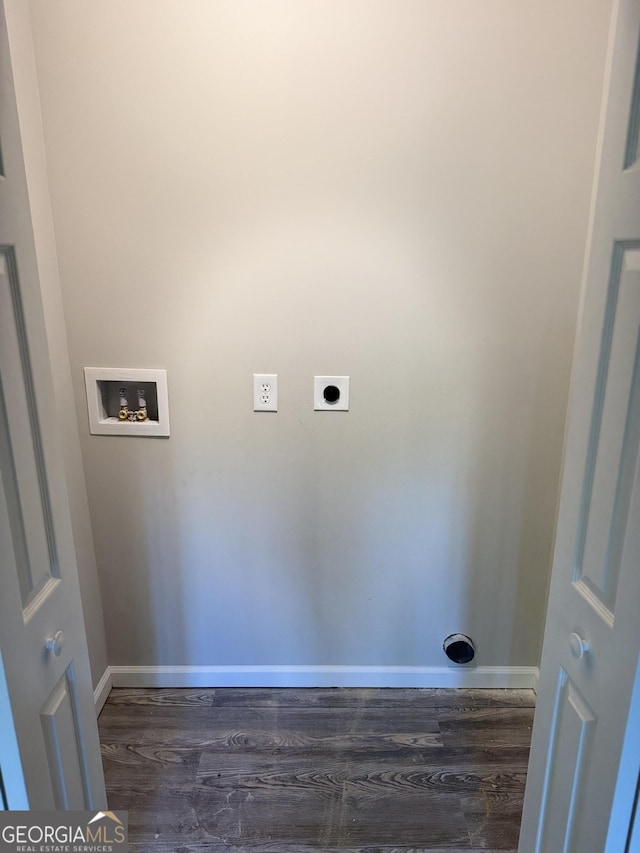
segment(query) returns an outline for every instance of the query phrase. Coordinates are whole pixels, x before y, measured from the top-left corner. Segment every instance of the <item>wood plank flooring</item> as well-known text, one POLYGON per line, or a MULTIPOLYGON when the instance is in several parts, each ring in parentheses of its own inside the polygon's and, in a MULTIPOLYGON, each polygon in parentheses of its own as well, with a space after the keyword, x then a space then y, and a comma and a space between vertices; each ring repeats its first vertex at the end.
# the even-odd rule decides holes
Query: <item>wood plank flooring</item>
POLYGON ((167 853, 395 853, 516 852, 534 708, 534 692, 527 690, 325 689, 113 689, 98 721, 110 809, 129 809, 130 851, 167 853))

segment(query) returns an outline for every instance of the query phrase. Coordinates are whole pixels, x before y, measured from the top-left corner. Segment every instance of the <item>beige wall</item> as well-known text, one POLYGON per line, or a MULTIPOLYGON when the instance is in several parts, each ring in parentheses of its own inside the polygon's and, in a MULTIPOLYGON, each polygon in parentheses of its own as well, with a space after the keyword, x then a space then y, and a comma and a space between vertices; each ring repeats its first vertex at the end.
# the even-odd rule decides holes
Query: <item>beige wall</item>
POLYGON ((479 665, 537 665, 550 559, 567 390, 588 210, 610 2, 606 0, 261 0, 32 0, 46 147, 78 415, 112 664, 265 664, 440 665, 442 637, 453 631, 468 631, 477 642, 479 665), (84 366, 164 367, 168 369, 172 436, 167 440, 88 436, 82 372, 84 366), (346 416, 311 411, 313 373, 351 375, 352 408, 346 416), (276 416, 251 413, 251 372, 278 372, 281 409, 276 416))

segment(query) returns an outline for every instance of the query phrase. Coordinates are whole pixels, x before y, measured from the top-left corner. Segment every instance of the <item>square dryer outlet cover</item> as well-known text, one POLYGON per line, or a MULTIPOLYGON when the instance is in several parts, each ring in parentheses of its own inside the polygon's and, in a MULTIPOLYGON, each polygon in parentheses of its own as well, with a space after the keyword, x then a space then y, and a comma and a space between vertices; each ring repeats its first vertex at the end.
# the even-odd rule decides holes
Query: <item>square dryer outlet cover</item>
POLYGON ((314 410, 319 411, 349 411, 349 376, 314 376, 314 410))

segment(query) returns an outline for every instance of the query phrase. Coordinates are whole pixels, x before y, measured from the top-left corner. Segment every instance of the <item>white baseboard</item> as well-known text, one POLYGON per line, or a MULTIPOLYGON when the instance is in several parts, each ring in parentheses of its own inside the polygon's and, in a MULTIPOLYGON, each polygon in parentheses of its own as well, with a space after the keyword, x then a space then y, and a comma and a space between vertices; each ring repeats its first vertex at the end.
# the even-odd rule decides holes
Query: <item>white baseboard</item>
POLYGON ((464 667, 306 666, 113 666, 109 667, 110 687, 165 687, 169 688, 194 687, 372 687, 455 688, 473 687, 480 688, 536 688, 539 675, 538 667, 464 667))
POLYGON ((538 667, 535 668, 535 677, 533 685, 532 683, 532 688, 536 694, 537 697, 538 693, 538 690, 540 678, 540 671, 538 667))
POLYGON ((112 688, 112 684, 111 667, 107 667, 94 691, 94 702, 96 710, 96 715, 99 715, 103 707, 112 688))

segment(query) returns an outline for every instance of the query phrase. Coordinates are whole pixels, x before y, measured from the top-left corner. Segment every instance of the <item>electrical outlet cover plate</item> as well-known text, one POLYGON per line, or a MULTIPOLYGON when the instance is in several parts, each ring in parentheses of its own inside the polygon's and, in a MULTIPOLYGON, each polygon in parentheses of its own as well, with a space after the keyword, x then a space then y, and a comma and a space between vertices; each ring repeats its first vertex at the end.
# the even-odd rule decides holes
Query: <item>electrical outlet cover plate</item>
POLYGON ((314 411, 349 411, 349 376, 314 376, 314 411), (332 387, 338 389, 339 395, 337 399, 331 399, 335 396, 335 392, 326 394, 326 389, 332 387))
POLYGON ((253 374, 253 408, 254 412, 266 411, 269 412, 276 412, 278 405, 278 379, 277 374, 253 374))

